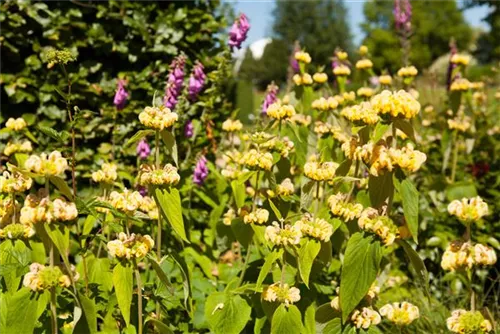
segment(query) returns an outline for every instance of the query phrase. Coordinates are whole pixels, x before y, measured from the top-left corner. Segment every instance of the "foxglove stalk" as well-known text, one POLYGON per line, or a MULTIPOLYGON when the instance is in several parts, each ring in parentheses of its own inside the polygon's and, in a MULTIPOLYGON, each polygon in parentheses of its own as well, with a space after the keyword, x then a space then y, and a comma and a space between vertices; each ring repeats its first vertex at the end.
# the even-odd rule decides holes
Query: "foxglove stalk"
POLYGON ((300 69, 298 61, 295 58, 295 53, 301 51, 300 46, 298 42, 295 42, 294 48, 291 55, 290 54, 289 63, 290 67, 292 70, 294 74, 300 72, 300 69))
POLYGON ((411 29, 411 24, 412 10, 410 0, 395 0, 394 11, 393 13, 395 21, 396 29, 403 32, 409 32, 411 29))
POLYGON ((143 160, 147 159, 151 152, 150 146, 149 145, 145 139, 142 139, 138 144, 136 150, 136 152, 140 159, 143 160))
POLYGON ((196 165, 193 176, 193 182, 199 186, 203 185, 204 182, 208 175, 207 158, 206 160, 205 156, 201 156, 196 165))
POLYGON ((186 138, 192 138, 192 137, 194 133, 194 127, 191 120, 188 120, 184 128, 184 134, 186 138))
POLYGON ((269 106, 277 101, 278 87, 273 83, 271 83, 267 88, 267 94, 262 105, 262 114, 267 114, 267 110, 269 106))
POLYGON ((449 92, 451 84, 454 78, 452 78, 453 74, 453 70, 456 68, 457 64, 453 63, 451 60, 456 53, 458 52, 455 41, 453 39, 450 43, 450 57, 449 64, 447 72, 447 89, 449 92))
POLYGON ((118 79, 118 88, 115 94, 113 103, 116 107, 117 110, 122 110, 125 106, 127 100, 129 96, 128 92, 126 91, 124 87, 125 85, 125 81, 120 79, 119 81, 118 79))
POLYGON ((228 43, 231 48, 235 48, 240 49, 242 43, 246 40, 248 32, 250 28, 249 22, 245 14, 240 14, 239 18, 236 19, 231 28, 229 32, 229 41, 228 43))
POLYGON ((206 76, 204 72, 204 68, 202 64, 201 63, 197 61, 194 67, 193 66, 193 71, 190 77, 188 91, 189 89, 189 96, 191 100, 194 100, 197 96, 203 89, 204 83, 205 85, 206 76))
POLYGON ((164 99, 164 106, 165 106, 172 110, 174 109, 178 102, 178 98, 181 93, 183 85, 184 77, 185 58, 182 54, 173 60, 170 66, 170 70, 167 82, 165 94, 164 99))

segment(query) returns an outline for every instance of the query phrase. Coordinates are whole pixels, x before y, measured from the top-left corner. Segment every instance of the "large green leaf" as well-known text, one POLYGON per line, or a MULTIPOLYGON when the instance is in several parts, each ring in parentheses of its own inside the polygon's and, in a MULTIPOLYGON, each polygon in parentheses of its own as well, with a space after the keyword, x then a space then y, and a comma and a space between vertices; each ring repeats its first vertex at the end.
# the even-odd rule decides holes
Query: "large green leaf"
POLYGON ((83 311, 84 316, 78 322, 75 327, 75 333, 85 332, 88 333, 97 333, 97 312, 95 302, 91 299, 80 293, 78 295, 83 311))
POLYGON ((418 243, 418 230, 419 224, 418 220, 419 204, 419 193, 413 184, 409 179, 404 179, 401 183, 399 187, 399 192, 402 200, 404 215, 410 231, 415 242, 418 243))
POLYGON ((73 199, 72 191, 66 182, 61 177, 57 176, 50 176, 49 179, 52 184, 66 197, 71 200, 73 199))
POLYGON ((253 224, 245 224, 242 218, 237 218, 232 221, 231 228, 237 240, 246 248, 247 248, 254 235, 253 224))
POLYGON ((70 240, 69 233, 69 228, 62 224, 50 223, 48 224, 44 224, 45 230, 47 234, 63 258, 64 261, 69 263, 68 256, 68 252, 70 240))
POLYGON ((219 292, 210 295, 206 300, 205 309, 205 319, 207 320, 211 330, 217 334, 238 334, 242 332, 245 326, 250 319, 251 309, 246 300, 238 295, 233 295, 223 292, 219 292))
POLYGON ((167 275, 163 270, 161 266, 151 254, 148 254, 148 257, 153 268, 158 276, 158 277, 163 284, 170 289, 174 289, 167 275))
POLYGON ((270 253, 266 256, 265 261, 260 271, 256 284, 256 289, 260 288, 264 280, 265 279, 272 268, 272 266, 276 260, 282 257, 283 253, 283 249, 281 247, 278 251, 274 251, 270 253))
POLYGON ((130 323, 130 310, 132 301, 133 287, 133 271, 132 267, 128 264, 123 265, 120 261, 113 269, 113 285, 115 289, 115 293, 118 303, 119 308, 125 321, 128 327, 130 323))
POLYGON ((177 145, 173 131, 164 130, 160 132, 160 133, 167 150, 171 156, 176 166, 178 166, 178 150, 177 145))
POLYGON ((382 254, 379 241, 374 242, 372 237, 368 238, 364 238, 362 233, 355 233, 349 240, 346 248, 341 276, 340 291, 340 304, 342 312, 343 321, 345 321, 351 312, 365 296, 378 273, 382 254))
POLYGON ((384 135, 387 131, 390 126, 389 124, 385 124, 380 122, 375 126, 375 128, 372 134, 372 141, 375 143, 377 143, 384 135))
POLYGON ((38 302, 29 289, 23 287, 18 291, 12 294, 1 294, 0 299, 1 308, 0 309, 0 328, 2 333, 7 334, 29 333, 33 334, 37 319, 37 310, 38 302))
POLYGON ((321 248, 321 244, 318 240, 312 239, 308 239, 302 246, 299 250, 299 267, 300 275, 304 283, 309 287, 309 278, 311 270, 313 263, 319 252, 321 248))
POLYGON ((240 208, 244 205, 246 192, 245 194, 245 187, 244 183, 234 180, 231 182, 231 186, 237 207, 240 208))
POLYGON ((172 187, 167 189, 163 189, 155 188, 155 198, 158 206, 162 214, 168 221, 175 232, 185 241, 189 243, 186 235, 182 213, 182 208, 180 194, 178 189, 172 187))
POLYGON ((291 305, 287 307, 282 303, 276 310, 273 315, 271 323, 271 334, 288 334, 301 333, 303 329, 302 318, 301 314, 299 310, 295 305, 291 305))
POLYGON ((474 183, 467 181, 463 181, 461 182, 456 182, 453 184, 448 186, 445 191, 448 201, 459 200, 463 198, 469 198, 477 196, 477 191, 474 183))
POLYGON ((324 334, 342 334, 343 329, 342 328, 341 318, 336 318, 334 319, 333 319, 327 323, 322 332, 324 334))
POLYGON ((393 188, 393 182, 392 173, 386 172, 384 175, 376 176, 370 175, 368 183, 369 187, 369 191, 370 199, 372 206, 376 208, 380 207, 392 193, 394 189, 393 188))
POLYGON ((316 305, 315 303, 311 303, 307 308, 305 312, 304 321, 304 330, 306 334, 315 334, 316 332, 316 324, 315 319, 316 305))
POLYGON ((148 135, 153 134, 154 132, 154 130, 148 129, 144 130, 140 130, 136 133, 126 142, 125 147, 126 147, 136 142, 137 142, 148 135))
POLYGON ((394 124, 395 127, 400 130, 405 134, 413 141, 415 142, 416 141, 413 127, 409 121, 404 120, 400 119, 396 119, 393 124, 394 124))
POLYGON ((300 208, 303 209, 307 210, 310 206, 312 202, 314 194, 315 185, 315 181, 310 180, 302 186, 301 193, 300 204, 300 208))

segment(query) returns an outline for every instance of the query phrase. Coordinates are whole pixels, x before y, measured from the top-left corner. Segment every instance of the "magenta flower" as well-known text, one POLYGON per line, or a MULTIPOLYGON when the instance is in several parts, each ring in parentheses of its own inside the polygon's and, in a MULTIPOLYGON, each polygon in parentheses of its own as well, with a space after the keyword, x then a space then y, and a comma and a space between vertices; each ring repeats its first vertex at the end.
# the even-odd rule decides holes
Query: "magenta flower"
POLYGON ((402 32, 407 33, 411 30, 411 24, 412 10, 410 0, 395 0, 394 9, 393 13, 395 21, 396 29, 402 32))
POLYGON ((198 60, 193 68, 193 71, 189 79, 189 86, 188 88, 189 92, 189 96, 191 100, 194 100, 199 93, 203 90, 203 87, 205 83, 206 76, 204 72, 204 68, 202 64, 201 64, 198 60))
POLYGON ((267 94, 262 105, 262 114, 267 114, 267 110, 269 106, 277 101, 278 87, 273 83, 271 83, 267 88, 267 94))
POLYGON ((289 58, 289 64, 292 69, 294 73, 299 73, 300 69, 298 61, 295 58, 295 53, 301 50, 298 42, 296 42, 293 49, 292 53, 289 58))
POLYGON ((137 155, 138 155, 141 160, 144 160, 150 155, 151 151, 150 147, 146 140, 144 139, 142 139, 138 144, 136 150, 137 155))
POLYGON ((250 28, 250 25, 246 16, 242 13, 235 21, 232 26, 229 32, 229 43, 228 43, 231 48, 235 48, 240 49, 242 43, 246 40, 248 32, 250 28))
POLYGON ((120 79, 119 79, 117 85, 118 83, 118 88, 115 94, 113 103, 116 107, 117 110, 122 110, 125 106, 127 100, 129 96, 128 92, 126 91, 124 87, 125 85, 125 81, 120 79))
POLYGON ((450 42, 450 56, 449 65, 447 71, 447 90, 449 90, 452 82, 454 78, 452 77, 453 71, 456 67, 457 65, 451 62, 452 57, 456 54, 457 54, 458 51, 454 40, 450 42))
POLYGON ((205 156, 201 156, 196 165, 195 168, 193 176, 193 182, 199 186, 203 185, 204 182, 208 175, 207 158, 206 160, 205 156))
POLYGON ((168 77, 165 93, 164 100, 164 105, 173 111, 178 102, 178 98, 182 90, 184 78, 185 57, 184 55, 180 55, 173 60, 170 66, 170 71, 168 77))
POLYGON ((188 120, 186 124, 185 125, 184 130, 184 134, 186 138, 191 138, 193 136, 194 132, 194 127, 191 120, 188 120))

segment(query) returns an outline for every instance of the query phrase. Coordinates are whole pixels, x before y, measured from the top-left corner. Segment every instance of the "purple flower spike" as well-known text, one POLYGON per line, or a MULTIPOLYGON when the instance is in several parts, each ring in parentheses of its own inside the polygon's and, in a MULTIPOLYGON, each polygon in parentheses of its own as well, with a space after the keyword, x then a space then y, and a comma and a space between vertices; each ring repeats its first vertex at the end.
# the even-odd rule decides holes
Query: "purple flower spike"
POLYGON ((118 81, 118 88, 115 94, 113 103, 116 107, 117 110, 122 110, 125 106, 127 100, 129 96, 128 92, 126 91, 124 87, 125 85, 125 81, 120 79, 118 81))
POLYGON ((190 77, 189 82, 189 96, 191 100, 194 100, 197 96, 203 89, 203 87, 205 83, 206 76, 204 72, 204 68, 202 64, 201 63, 197 61, 194 67, 193 66, 193 71, 190 77))
POLYGON ((186 138, 192 138, 192 137, 194 133, 194 127, 191 120, 188 120, 184 128, 184 134, 186 138))
POLYGON ((136 152, 140 159, 143 160, 147 159, 151 152, 150 146, 149 145, 145 139, 142 139, 138 144, 136 150, 136 152))
POLYGON ((267 110, 269 106, 277 101, 278 87, 273 83, 271 83, 267 88, 267 94, 262 105, 262 114, 267 114, 267 110))
POLYGON ((205 156, 201 156, 196 165, 193 176, 193 182, 199 186, 203 185, 204 182, 208 175, 207 158, 206 160, 205 156))
POLYGON ((228 43, 231 48, 235 48, 240 49, 242 43, 246 40, 248 32, 250 28, 249 22, 245 14, 240 14, 239 18, 235 20, 229 32, 229 41, 228 43))
POLYGON ((184 78, 185 57, 182 54, 173 60, 170 66, 170 72, 168 76, 164 99, 164 105, 173 111, 178 102, 178 98, 182 90, 184 78))
POLYGON ((394 9, 394 13, 393 11, 395 21, 396 29, 404 33, 410 32, 411 28, 412 7, 411 6, 410 0, 395 0, 394 9))
POLYGON ((289 64, 293 71, 293 73, 299 73, 300 69, 298 61, 295 58, 295 53, 301 50, 298 42, 296 42, 293 49, 292 53, 289 58, 289 64))

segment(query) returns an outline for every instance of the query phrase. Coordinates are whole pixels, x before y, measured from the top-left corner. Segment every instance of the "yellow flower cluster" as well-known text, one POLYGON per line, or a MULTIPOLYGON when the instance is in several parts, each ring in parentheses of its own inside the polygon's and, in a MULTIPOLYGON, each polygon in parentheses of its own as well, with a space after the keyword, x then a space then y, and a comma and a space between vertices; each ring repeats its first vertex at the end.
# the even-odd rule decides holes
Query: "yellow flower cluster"
POLYGON ((359 329, 361 328, 366 329, 373 325, 378 325, 381 321, 381 317, 379 313, 370 307, 364 307, 360 310, 355 310, 351 316, 351 320, 355 326, 359 329))
POLYGON ((322 73, 318 72, 313 75, 313 78, 314 82, 321 84, 326 82, 328 79, 328 77, 326 73, 322 73))
POLYGON ((373 143, 371 142, 364 145, 360 146, 356 137, 352 137, 350 141, 346 141, 342 144, 341 148, 348 159, 353 160, 360 160, 369 161, 371 154, 373 150, 373 143))
POLYGON ((252 169, 256 169, 271 170, 273 163, 273 157, 271 153, 267 152, 260 152, 255 149, 251 149, 251 150, 247 152, 243 155, 239 161, 239 163, 248 167, 252 169))
POLYGON ((117 179, 117 165, 113 163, 103 163, 100 170, 97 171, 92 173, 92 180, 99 183, 101 182, 111 184, 117 179))
POLYGON ((339 60, 345 60, 349 57, 348 56, 347 52, 342 51, 338 51, 337 50, 336 55, 339 60))
POLYGON ((348 198, 348 194, 340 193, 332 195, 328 198, 328 204, 333 215, 343 218, 346 221, 350 221, 356 219, 354 218, 359 218, 363 210, 363 206, 359 203, 355 203, 347 202, 348 198))
POLYGON ((258 208, 253 212, 251 212, 244 216, 244 223, 247 224, 261 224, 261 225, 267 222, 269 218, 269 211, 265 209, 258 208))
POLYGON ((142 164, 140 168, 139 177, 139 183, 142 185, 167 186, 175 185, 180 181, 180 177, 177 171, 177 168, 170 164, 166 164, 163 168, 156 168, 156 166, 142 164))
POLYGON ((312 119, 310 115, 298 114, 296 114, 291 117, 290 121, 294 123, 295 124, 300 124, 306 126, 308 126, 311 122, 312 119))
POLYGON ((397 75, 404 78, 407 77, 414 77, 418 74, 418 70, 413 66, 409 66, 407 67, 403 67, 398 70, 397 75))
POLYGON ((358 61, 357 61, 355 66, 357 67, 355 68, 362 70, 371 69, 373 66, 373 64, 371 60, 369 59, 362 59, 358 61))
POLYGON ((377 123, 380 119, 376 111, 374 110, 369 102, 363 102, 359 104, 343 108, 340 114, 347 119, 352 122, 357 122, 361 121, 365 124, 371 125, 377 123))
POLYGON ((277 186, 276 190, 278 195, 284 196, 288 196, 293 194, 295 190, 294 187, 294 186, 290 178, 286 178, 278 185, 277 186))
POLYGON ((467 91, 471 88, 470 83, 467 79, 463 78, 460 78, 456 79, 451 83, 450 90, 453 91, 467 91))
POLYGON ((68 167, 68 164, 66 159, 62 157, 61 153, 58 151, 54 151, 47 155, 46 153, 42 153, 40 156, 36 155, 31 155, 25 162, 24 168, 29 171, 33 172, 37 174, 48 176, 55 175, 59 175, 63 174, 68 167))
POLYGON ((470 57, 466 55, 456 54, 455 54, 450 58, 451 63, 459 65, 467 66, 468 65, 470 61, 470 57))
POLYGON ((295 53, 294 56, 297 61, 302 62, 306 64, 309 64, 311 61, 312 60, 310 55, 306 52, 302 51, 299 51, 295 53))
POLYGON ((299 244, 302 236, 302 233, 300 227, 295 225, 294 226, 287 224, 282 229, 276 220, 271 226, 267 226, 265 232, 265 239, 273 244, 277 246, 281 246, 294 245, 299 244))
MULTIPOLYGON (((474 92, 472 96, 474 102, 478 105, 484 105, 487 100, 487 95, 483 92, 474 92)), ((472 83, 471 84, 472 86, 472 83)))
POLYGON ((295 109, 292 105, 286 104, 281 104, 281 102, 275 102, 268 107, 267 111, 267 115, 272 118, 277 120, 288 119, 295 115, 295 109))
POLYGON ((0 230, 0 239, 9 239, 13 240, 20 239, 27 239, 32 237, 35 233, 34 229, 33 229, 32 225, 28 225, 13 223, 15 224, 10 224, 1 229, 0 230))
POLYGON ((13 202, 10 198, 6 197, 8 198, 0 198, 0 225, 4 225, 9 223, 12 222, 12 218, 15 213, 19 210, 19 204, 17 201, 13 202))
POLYGON ((233 132, 240 131, 243 127, 243 125, 240 120, 234 120, 228 119, 222 123, 222 129, 227 132, 233 132))
POLYGON ((399 232, 397 227, 392 220, 388 217, 379 215, 378 210, 371 208, 366 208, 362 213, 358 221, 358 224, 361 229, 377 234, 382 240, 384 244, 388 246, 393 244, 395 240, 399 237, 399 232))
POLYGON ((4 149, 4 155, 9 156, 15 153, 27 153, 32 152, 33 148, 31 142, 27 140, 26 140, 21 143, 14 143, 8 142, 4 149))
POLYGON ((111 192, 109 199, 109 204, 116 208, 116 209, 124 212, 130 214, 137 210, 141 205, 143 200, 143 196, 139 192, 135 191, 130 191, 125 188, 122 193, 115 191, 111 192))
POLYGON ((410 324, 420 316, 418 307, 410 303, 406 302, 400 302, 402 303, 395 302, 397 303, 387 304, 381 307, 379 310, 380 315, 387 318, 391 322, 399 326, 406 326, 410 324))
POLYGON ((351 74, 351 71, 349 67, 345 65, 341 64, 333 69, 333 71, 334 75, 339 76, 347 76, 351 74))
MULTIPOLYGON (((71 281, 68 275, 63 274, 59 267, 47 267, 41 264, 37 263, 32 263, 30 266, 30 270, 24 277, 23 281, 23 285, 31 290, 36 292, 40 292, 57 286, 65 287, 69 287, 71 285, 71 281)), ((72 267, 73 275, 74 276, 73 280, 75 281, 79 279, 79 274, 74 271, 74 267, 72 267)))
POLYGON ((471 243, 459 241, 453 241, 447 248, 443 255, 441 262, 441 266, 444 270, 455 271, 459 269, 466 268, 470 269, 474 266, 488 266, 496 263, 497 259, 495 251, 490 247, 480 244, 472 245, 471 243))
POLYGON ((147 253, 151 251, 155 244, 152 238, 148 235, 141 236, 143 235, 133 233, 129 236, 122 232, 119 232, 118 239, 110 241, 107 244, 108 251, 111 256, 123 259, 141 258, 147 255, 147 253))
POLYGON ((317 110, 324 111, 328 111, 333 110, 337 108, 339 103, 338 102, 334 97, 330 97, 326 100, 323 96, 321 98, 314 100, 311 105, 312 108, 317 110))
POLYGON ((140 206, 140 210, 147 213, 150 219, 158 219, 159 215, 158 206, 157 208, 156 202, 152 198, 148 196, 144 196, 140 206))
POLYGON ((452 312, 451 317, 448 318, 446 322, 447 323, 447 327, 451 332, 461 334, 477 334, 488 333, 492 331, 493 329, 491 322, 485 318, 479 311, 467 311, 463 309, 457 309, 452 312))
POLYGON ((455 200, 451 202, 448 206, 448 211, 450 215, 454 215, 460 220, 465 222, 472 221, 476 221, 480 219, 484 216, 488 214, 488 204, 483 201, 481 197, 477 196, 469 199, 467 198, 462 198, 462 200, 455 200))
POLYGON ((292 78, 295 84, 295 85, 299 86, 304 85, 310 85, 313 83, 313 79, 310 74, 306 73, 302 74, 295 74, 292 78))
POLYGON ((351 102, 355 100, 356 98, 356 93, 353 91, 349 91, 351 92, 344 92, 341 97, 339 96, 334 96, 334 98, 336 98, 340 104, 341 104, 347 101, 347 102, 351 102), (342 99, 342 103, 341 101, 342 99))
POLYGON ((374 95, 374 91, 372 88, 366 87, 362 87, 357 90, 357 96, 362 97, 369 98, 373 96, 374 95))
POLYGON ((10 130, 16 131, 20 131, 24 129, 27 125, 26 121, 22 118, 16 118, 18 119, 10 118, 9 118, 6 123, 6 128, 10 130))
POLYGON ((43 191, 39 191, 38 195, 30 194, 26 197, 24 204, 20 212, 20 222, 25 225, 29 225, 33 224, 70 221, 76 219, 78 215, 78 212, 75 204, 61 199, 50 200, 43 191))
POLYGON ((317 161, 317 157, 313 154, 309 159, 309 160, 304 166, 304 172, 305 176, 313 180, 318 181, 328 181, 332 180, 335 176, 336 169, 338 168, 339 164, 334 162, 325 162, 321 163, 317 161))
POLYGON ((302 234, 319 240, 325 242, 329 241, 331 236, 333 233, 333 229, 332 225, 325 220, 320 218, 314 218, 310 215, 306 214, 300 220, 296 222, 294 226, 296 226, 300 229, 302 234))
POLYGON ((485 87, 485 83, 481 81, 477 82, 470 82, 470 88, 474 90, 480 90, 484 88, 485 87))
POLYGON ((368 52, 368 47, 364 45, 361 45, 359 48, 359 52, 361 56, 366 55, 368 52))
POLYGON ((467 116, 458 116, 453 119, 447 119, 448 127, 451 130, 457 129, 455 130, 462 132, 466 132, 471 126, 471 118, 467 116))
POLYGON ((403 90, 392 92, 388 90, 385 90, 371 98, 371 105, 375 112, 381 115, 388 114, 393 117, 397 117, 401 116, 407 119, 410 119, 416 116, 420 110, 420 103, 409 93, 403 90))
POLYGON ((230 226, 232 222, 232 221, 236 216, 235 212, 233 209, 229 209, 223 216, 223 224, 227 226, 230 226))
POLYGON ((392 161, 392 164, 410 172, 414 172, 420 169, 421 165, 426 161, 427 157, 425 153, 419 151, 414 149, 412 144, 408 143, 408 144, 400 149, 395 149, 391 148, 389 151, 389 154, 392 161))
POLYGON ((392 77, 389 75, 382 75, 380 76, 379 77, 379 83, 382 85, 387 85, 387 86, 392 84, 392 77))
POLYGON ((265 149, 279 153, 282 157, 288 157, 289 153, 294 149, 295 145, 293 141, 292 141, 287 137, 283 137, 280 139, 276 137, 274 137, 269 140, 261 144, 260 143, 260 147, 265 149))
POLYGON ((262 297, 265 301, 270 302, 276 302, 283 303, 288 306, 297 302, 300 300, 300 289, 293 287, 289 287, 287 283, 282 284, 279 282, 271 285, 266 289, 264 291, 262 297))
POLYGON ((0 177, 0 193, 6 193, 8 194, 25 192, 25 191, 30 189, 32 185, 32 180, 31 178, 20 173, 16 171, 12 172, 5 171, 0 177))
POLYGON ((394 287, 399 286, 408 281, 408 277, 407 276, 403 276, 397 275, 399 276, 389 276, 386 281, 385 284, 386 286, 390 288, 394 287))
POLYGON ((178 119, 178 114, 172 111, 168 108, 162 105, 158 107, 146 107, 143 112, 139 113, 139 119, 142 124, 147 127, 157 130, 162 130, 166 128, 171 127, 178 119))

